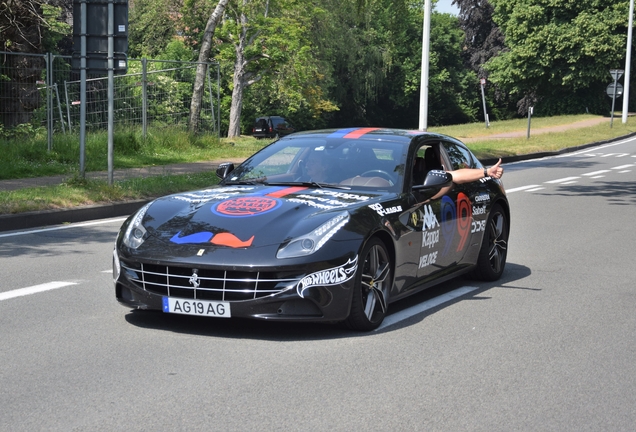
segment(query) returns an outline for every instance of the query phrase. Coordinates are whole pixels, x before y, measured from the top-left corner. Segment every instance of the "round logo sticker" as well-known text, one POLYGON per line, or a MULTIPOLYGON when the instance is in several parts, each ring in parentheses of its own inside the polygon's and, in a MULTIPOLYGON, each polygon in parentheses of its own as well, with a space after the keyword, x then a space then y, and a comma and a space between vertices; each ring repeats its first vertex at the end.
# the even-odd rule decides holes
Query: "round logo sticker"
POLYGON ((281 201, 277 199, 266 197, 239 197, 226 200, 221 202, 211 209, 213 212, 220 215, 232 217, 246 217, 260 215, 272 211, 281 205, 281 201))

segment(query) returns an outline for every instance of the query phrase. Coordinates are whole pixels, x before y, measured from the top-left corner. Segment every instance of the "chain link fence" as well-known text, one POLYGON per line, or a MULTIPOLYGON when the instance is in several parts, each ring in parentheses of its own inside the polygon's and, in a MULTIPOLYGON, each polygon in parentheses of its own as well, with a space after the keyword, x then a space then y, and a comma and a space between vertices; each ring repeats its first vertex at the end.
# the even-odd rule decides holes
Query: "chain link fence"
MULTIPOLYGON (((80 127, 80 71, 71 69, 71 56, 43 55, 19 53, 0 52, 0 132, 10 133, 21 129, 46 127, 50 143, 54 134, 78 132, 80 127)), ((189 128, 190 106, 197 67, 198 63, 165 60, 129 59, 127 74, 114 76, 114 126, 141 127, 145 137, 148 127, 159 128, 166 126, 189 128)), ((219 67, 217 63, 208 63, 201 113, 196 128, 198 132, 219 134, 220 124, 220 106, 219 67)), ((108 122, 108 77, 87 74, 86 85, 86 130, 106 129, 108 122)))

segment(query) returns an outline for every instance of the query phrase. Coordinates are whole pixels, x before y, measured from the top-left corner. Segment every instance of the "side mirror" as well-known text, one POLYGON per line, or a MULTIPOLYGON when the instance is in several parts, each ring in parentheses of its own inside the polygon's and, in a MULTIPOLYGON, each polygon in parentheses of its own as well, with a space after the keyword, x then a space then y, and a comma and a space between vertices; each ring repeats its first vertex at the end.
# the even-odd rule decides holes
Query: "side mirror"
POLYGON ((431 170, 427 174, 423 184, 413 186, 413 190, 434 189, 438 190, 452 185, 453 179, 451 174, 445 171, 441 170, 431 170))
POLYGON ((216 171, 216 175, 221 179, 225 179, 235 168, 234 164, 232 163, 221 163, 218 167, 216 171))

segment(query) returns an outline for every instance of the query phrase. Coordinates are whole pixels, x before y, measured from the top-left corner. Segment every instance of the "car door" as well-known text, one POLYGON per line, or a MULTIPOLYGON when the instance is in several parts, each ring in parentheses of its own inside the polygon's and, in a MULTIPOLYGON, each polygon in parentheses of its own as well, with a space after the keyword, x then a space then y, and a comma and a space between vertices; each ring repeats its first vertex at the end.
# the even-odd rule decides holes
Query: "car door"
MULTIPOLYGON (((470 264, 478 254, 479 248, 486 226, 486 222, 490 206, 490 194, 486 183, 489 179, 481 179, 474 182, 453 185, 452 193, 442 202, 442 223, 445 227, 445 232, 450 236, 457 237, 450 241, 455 252, 454 261, 461 266, 470 264), (454 220, 450 219, 454 214, 454 220)), ((467 148, 459 143, 443 140, 442 145, 442 154, 451 170, 456 170, 468 168, 476 168, 483 169, 483 167, 467 148)))

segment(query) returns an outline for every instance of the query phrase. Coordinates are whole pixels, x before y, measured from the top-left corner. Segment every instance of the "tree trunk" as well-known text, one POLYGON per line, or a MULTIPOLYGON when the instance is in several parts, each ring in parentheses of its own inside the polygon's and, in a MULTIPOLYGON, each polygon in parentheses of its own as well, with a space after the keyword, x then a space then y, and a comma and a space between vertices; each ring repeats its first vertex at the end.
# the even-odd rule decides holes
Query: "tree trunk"
POLYGON ((206 63, 209 59, 212 43, 212 39, 217 25, 224 12, 229 0, 219 0, 218 4, 208 20, 205 30, 201 47, 199 54, 195 80, 191 102, 189 125, 190 132, 197 132, 200 116, 206 73, 207 75, 207 65, 206 63))
POLYGON ((245 85, 245 73, 246 63, 244 54, 246 45, 247 33, 247 17, 242 12, 240 18, 241 26, 241 30, 235 47, 236 57, 234 69, 232 97, 231 103, 229 124, 228 133, 228 138, 233 137, 240 136, 240 122, 243 98, 243 92, 245 85))

